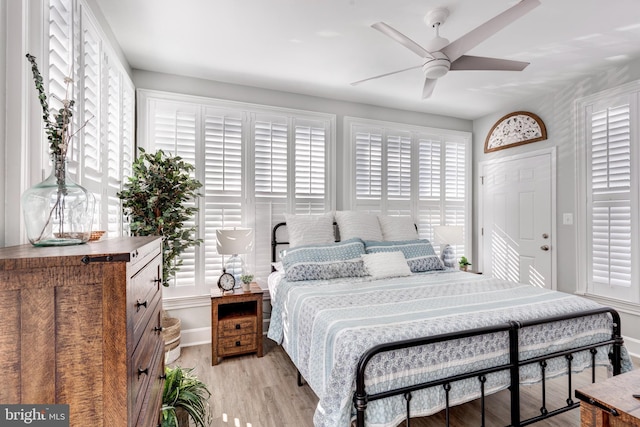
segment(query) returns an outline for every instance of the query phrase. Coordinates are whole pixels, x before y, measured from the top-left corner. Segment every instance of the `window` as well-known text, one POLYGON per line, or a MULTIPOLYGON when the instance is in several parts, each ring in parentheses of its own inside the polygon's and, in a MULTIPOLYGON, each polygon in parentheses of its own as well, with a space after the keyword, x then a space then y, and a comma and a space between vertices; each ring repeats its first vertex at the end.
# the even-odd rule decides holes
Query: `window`
POLYGON ((49 0, 49 13, 48 28, 49 40, 48 63, 48 81, 51 104, 56 109, 55 100, 67 97, 76 101, 74 119, 74 129, 84 128, 74 136, 68 155, 69 159, 68 167, 75 180, 94 194, 96 201, 93 230, 107 230, 107 237, 121 236, 124 228, 120 201, 117 195, 124 177, 130 174, 133 150, 134 113, 133 109, 134 95, 133 84, 110 48, 88 8, 81 0, 49 0), (63 81, 67 76, 73 78, 73 83, 68 89, 63 81))
POLYGON ((216 229, 224 227, 245 226, 254 229, 254 247, 252 253, 241 255, 258 281, 264 281, 270 272, 271 232, 273 225, 284 220, 284 213, 311 214, 328 212, 334 207, 330 168, 334 142, 335 116, 222 101, 214 99, 139 90, 140 127, 139 144, 149 151, 161 149, 168 153, 180 156, 195 166, 195 176, 202 184, 198 216, 194 219, 204 243, 183 255, 183 265, 177 276, 173 287, 166 291, 168 297, 209 294, 210 288, 215 287, 225 260, 216 251, 216 229))
POLYGON ((584 240, 579 240, 578 246, 582 251, 579 281, 586 284, 581 291, 597 296, 635 303, 640 302, 640 289, 638 285, 639 243, 638 225, 640 220, 638 201, 640 182, 637 171, 640 166, 638 149, 640 118, 639 103, 640 95, 639 84, 635 83, 578 101, 579 127, 578 144, 581 198, 579 213, 581 227, 584 231, 584 240))
POLYGON ((464 225, 466 245, 456 245, 456 252, 462 254, 470 247, 471 236, 470 221, 471 168, 470 147, 471 137, 468 133, 351 118, 345 120, 345 139, 351 144, 351 209, 391 215, 411 215, 416 222, 421 238, 433 239, 433 227, 440 225, 464 225))

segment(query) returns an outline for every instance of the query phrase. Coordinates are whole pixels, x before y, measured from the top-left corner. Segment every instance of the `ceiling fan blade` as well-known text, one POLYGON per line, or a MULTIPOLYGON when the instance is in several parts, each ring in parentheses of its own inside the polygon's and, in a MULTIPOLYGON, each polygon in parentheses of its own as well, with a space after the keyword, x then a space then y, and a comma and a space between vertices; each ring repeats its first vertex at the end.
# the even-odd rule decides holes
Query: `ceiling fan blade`
POLYGON ((433 58, 433 55, 414 41, 398 31, 392 27, 383 22, 378 22, 373 24, 372 23, 372 28, 376 29, 404 46, 415 53, 422 58, 433 58))
POLYGON ((421 65, 416 65, 418 66, 414 66, 400 70, 395 71, 372 77, 361 80, 351 83, 352 86, 355 86, 364 82, 384 77, 410 70, 420 68, 423 66, 421 65))
POLYGON ((540 4, 540 0, 522 0, 517 4, 498 15, 451 43, 441 50, 449 59, 452 63, 460 57, 467 52, 514 21, 523 16, 540 4))
POLYGON ((430 97, 432 94, 436 84, 437 80, 438 79, 432 79, 426 78, 425 81, 423 89, 422 99, 426 99, 430 97))
POLYGON ((517 61, 494 58, 473 56, 463 55, 451 63, 450 70, 484 70, 507 71, 521 71, 530 64, 527 62, 517 61))

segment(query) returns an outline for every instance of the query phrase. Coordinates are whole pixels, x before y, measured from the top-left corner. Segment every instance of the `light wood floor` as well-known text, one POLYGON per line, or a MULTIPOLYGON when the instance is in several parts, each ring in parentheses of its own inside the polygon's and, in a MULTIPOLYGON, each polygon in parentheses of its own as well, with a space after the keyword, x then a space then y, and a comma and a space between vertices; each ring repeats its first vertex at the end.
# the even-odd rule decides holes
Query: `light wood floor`
MULTIPOLYGON (((173 365, 196 368, 196 373, 201 380, 208 384, 212 395, 210 402, 214 427, 313 427, 313 415, 318 399, 308 386, 298 387, 296 381, 296 369, 282 349, 270 340, 265 339, 264 357, 258 358, 254 355, 241 356, 223 359, 220 364, 211 367, 211 350, 209 345, 205 345, 183 348, 181 356, 173 365)), ((504 426, 509 424, 509 393, 505 391, 487 398, 488 412, 486 422, 487 426, 504 426)), ((451 416, 451 427, 479 426, 480 422, 479 401, 452 408, 451 416)), ((537 427, 564 427, 579 426, 579 410, 576 409, 533 425, 537 427)), ((539 389, 535 386, 527 388, 522 397, 522 416, 529 417, 539 414, 539 389)), ((548 410, 562 405, 567 397, 566 383, 553 383, 549 386, 547 397, 548 410)), ((440 413, 430 417, 412 420, 411 426, 418 427, 444 426, 444 414, 440 413)), ((591 381, 588 376, 582 375, 574 378, 574 386, 579 387, 591 381)), ((602 368, 598 373, 598 377, 606 377, 602 368)))

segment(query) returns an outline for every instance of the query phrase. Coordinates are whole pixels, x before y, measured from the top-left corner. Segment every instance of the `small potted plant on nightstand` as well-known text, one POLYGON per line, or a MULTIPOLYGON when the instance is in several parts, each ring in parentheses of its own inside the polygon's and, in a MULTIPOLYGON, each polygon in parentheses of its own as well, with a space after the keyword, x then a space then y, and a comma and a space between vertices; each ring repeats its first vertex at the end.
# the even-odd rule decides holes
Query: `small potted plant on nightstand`
POLYGON ((242 282, 242 288, 244 292, 249 292, 250 290, 250 285, 254 277, 253 275, 249 274, 244 274, 240 276, 240 278, 242 282))
POLYGON ((467 271, 468 268, 471 264, 465 256, 462 256, 459 261, 459 264, 460 270, 465 271, 467 271))

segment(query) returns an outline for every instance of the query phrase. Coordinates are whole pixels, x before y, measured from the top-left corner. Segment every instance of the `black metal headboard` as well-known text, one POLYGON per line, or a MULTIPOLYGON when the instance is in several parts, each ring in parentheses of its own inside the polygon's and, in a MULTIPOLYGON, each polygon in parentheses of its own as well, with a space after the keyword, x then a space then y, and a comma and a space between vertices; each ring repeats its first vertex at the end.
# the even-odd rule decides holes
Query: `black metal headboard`
POLYGON ((271 261, 276 263, 277 259, 277 246, 282 245, 289 244, 289 242, 287 241, 278 241, 277 238, 277 232, 279 228, 286 226, 286 222, 280 222, 275 225, 272 230, 272 234, 271 243, 272 248, 271 261))
MULTIPOLYGON (((286 222, 280 222, 275 225, 272 230, 271 244, 272 248, 271 261, 274 262, 278 261, 277 254, 278 256, 277 246, 287 245, 290 243, 287 241, 278 241, 278 230, 282 227, 286 227, 286 222)), ((337 242, 340 241, 339 229, 337 223, 333 221, 335 241, 337 242)))

